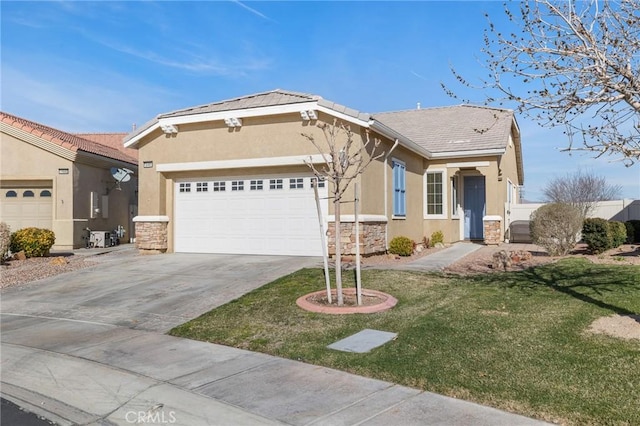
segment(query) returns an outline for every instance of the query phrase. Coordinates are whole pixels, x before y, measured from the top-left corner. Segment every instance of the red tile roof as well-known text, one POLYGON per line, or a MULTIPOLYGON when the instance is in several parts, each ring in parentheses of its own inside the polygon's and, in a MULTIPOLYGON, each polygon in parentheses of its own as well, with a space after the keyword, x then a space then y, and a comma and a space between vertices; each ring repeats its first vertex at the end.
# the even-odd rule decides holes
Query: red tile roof
POLYGON ((65 132, 22 118, 4 112, 0 112, 0 121, 13 127, 29 133, 75 152, 79 150, 108 158, 126 162, 137 166, 137 158, 124 151, 124 147, 120 149, 85 137, 65 132))
POLYGON ((123 143, 123 139, 129 134, 124 132, 122 133, 79 133, 75 134, 76 136, 93 141, 97 143, 115 148, 133 158, 138 159, 138 150, 131 148, 125 148, 123 143))

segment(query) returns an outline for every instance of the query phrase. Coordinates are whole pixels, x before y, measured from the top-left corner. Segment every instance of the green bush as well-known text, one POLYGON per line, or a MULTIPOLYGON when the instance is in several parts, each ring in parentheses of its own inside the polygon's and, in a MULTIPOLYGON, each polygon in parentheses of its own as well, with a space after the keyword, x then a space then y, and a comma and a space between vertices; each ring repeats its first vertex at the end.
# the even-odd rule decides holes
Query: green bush
POLYGON ((55 242, 55 235, 53 231, 45 229, 32 227, 19 230, 11 234, 11 238, 10 247, 12 252, 24 251, 26 257, 40 257, 48 255, 51 248, 55 242))
POLYGON ((627 227, 627 234, 629 243, 640 243, 640 220, 630 220, 625 223, 627 227))
POLYGON ((439 243, 442 244, 444 244, 444 236, 442 232, 441 231, 437 231, 431 234, 431 245, 434 246, 439 243))
POLYGON ((10 245, 10 241, 11 237, 10 228, 5 222, 0 222, 0 263, 3 262, 9 249, 10 245))
POLYGON ((545 204, 532 213, 530 223, 530 232, 533 242, 538 245, 544 247, 551 256, 560 256, 568 254, 575 246, 577 242, 577 238, 582 225, 582 216, 580 210, 568 204, 560 203, 545 204))
POLYGON ((413 249, 414 245, 413 241, 407 237, 399 236, 392 239, 389 246, 389 253, 396 254, 402 256, 409 256, 413 253, 413 249))
POLYGON ((589 250, 593 253, 601 253, 612 248, 613 246, 613 238, 609 224, 607 220, 600 218, 589 218, 584 220, 582 231, 582 239, 588 246, 589 250))
POLYGON ((627 236, 627 232, 625 224, 621 222, 617 221, 609 221, 610 232, 612 239, 612 248, 616 248, 620 246, 626 242, 627 236))

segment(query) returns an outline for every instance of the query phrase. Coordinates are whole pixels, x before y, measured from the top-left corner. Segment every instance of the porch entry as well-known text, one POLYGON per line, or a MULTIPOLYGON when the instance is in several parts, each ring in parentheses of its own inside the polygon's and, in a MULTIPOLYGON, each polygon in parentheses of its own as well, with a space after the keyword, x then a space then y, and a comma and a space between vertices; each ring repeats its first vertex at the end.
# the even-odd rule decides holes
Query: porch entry
POLYGON ((483 218, 486 210, 485 180, 485 176, 464 176, 464 238, 467 240, 482 240, 484 236, 483 218))

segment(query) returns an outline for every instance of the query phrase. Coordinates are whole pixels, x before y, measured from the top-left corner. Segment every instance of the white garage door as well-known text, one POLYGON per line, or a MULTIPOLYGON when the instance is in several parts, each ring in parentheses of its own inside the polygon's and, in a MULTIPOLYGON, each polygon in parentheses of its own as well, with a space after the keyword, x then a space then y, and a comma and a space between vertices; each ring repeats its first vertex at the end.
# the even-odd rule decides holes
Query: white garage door
POLYGON ((52 228, 52 188, 2 188, 1 192, 2 196, 0 211, 0 220, 8 224, 12 232, 16 231, 23 228, 34 227, 48 229, 52 228))
MULTIPOLYGON (((317 256, 323 255, 311 177, 288 176, 268 177, 253 176, 228 179, 202 179, 176 182, 175 194, 174 251, 179 252, 247 254, 317 256)), ((324 217, 327 212, 327 189, 324 182, 320 182, 319 189, 324 217)))

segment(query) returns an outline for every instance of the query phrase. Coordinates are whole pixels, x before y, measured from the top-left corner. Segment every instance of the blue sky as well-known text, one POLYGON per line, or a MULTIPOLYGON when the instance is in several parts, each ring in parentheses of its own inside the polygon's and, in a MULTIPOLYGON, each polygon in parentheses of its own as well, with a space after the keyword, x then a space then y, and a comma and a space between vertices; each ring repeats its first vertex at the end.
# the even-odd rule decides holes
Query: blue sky
MULTIPOLYGON (((449 69, 451 65, 472 81, 485 73, 480 64, 483 31, 488 25, 483 12, 488 12, 496 25, 510 29, 503 15, 501 2, 463 1, 423 2, 268 2, 196 1, 188 2, 19 2, 1 1, 1 110, 71 132, 130 132, 133 123, 141 125, 159 113, 278 88, 320 95, 326 99, 369 113, 396 110, 452 105, 460 103, 446 95, 439 85, 442 81, 465 97, 480 101, 483 97, 457 85, 449 69)), ((579 170, 605 176, 611 184, 621 185, 623 198, 640 198, 640 165, 629 168, 607 159, 593 159, 586 154, 558 152, 568 143, 560 130, 547 130, 519 116, 525 165, 525 198, 532 200, 542 199, 541 189, 548 180, 579 170)))

